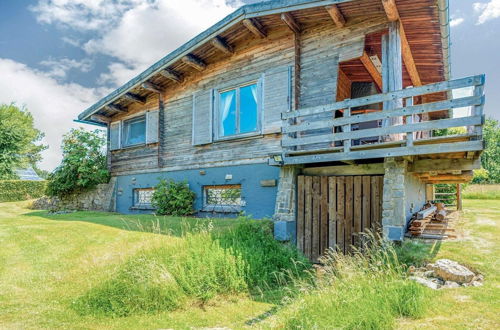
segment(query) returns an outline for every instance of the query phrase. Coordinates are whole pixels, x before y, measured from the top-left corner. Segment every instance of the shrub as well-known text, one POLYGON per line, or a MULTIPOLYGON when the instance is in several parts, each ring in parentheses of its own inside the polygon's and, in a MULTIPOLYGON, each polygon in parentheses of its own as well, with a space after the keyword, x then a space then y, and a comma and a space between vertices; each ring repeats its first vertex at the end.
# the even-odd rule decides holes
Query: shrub
POLYGON ((293 246, 281 243, 274 239, 273 232, 272 222, 268 221, 255 221, 250 220, 218 235, 220 241, 222 246, 233 251, 238 255, 246 262, 245 273, 245 280, 249 287, 274 288, 288 284, 292 279, 302 277, 305 270, 311 267, 310 262, 298 252, 298 250, 293 246))
POLYGON ((385 329, 394 327, 397 317, 419 317, 423 315, 427 302, 427 289, 413 281, 406 278, 404 268, 400 263, 392 246, 383 242, 374 244, 370 247, 364 249, 363 254, 357 252, 352 255, 344 255, 332 253, 325 257, 322 275, 315 280, 312 285, 308 283, 302 284, 301 293, 298 298, 278 314, 278 326, 289 329, 385 329))
POLYGON ((108 182, 110 176, 107 169, 106 156, 104 152, 104 148, 106 141, 101 131, 88 132, 81 128, 72 130, 64 136, 62 144, 63 156, 62 162, 49 177, 49 182, 47 188, 47 195, 54 196, 63 197, 70 194, 87 190, 94 188, 98 184, 108 182))
POLYGON ((47 185, 47 181, 39 181, 17 180, 0 180, 0 202, 18 201, 31 199, 38 198, 44 195, 45 190, 47 185))
POLYGON ((176 182, 172 180, 160 180, 159 184, 155 187, 155 191, 152 198, 152 204, 156 209, 156 213, 162 215, 184 216, 193 214, 194 212, 193 205, 195 197, 195 193, 189 189, 189 187, 186 181, 180 182, 176 182))

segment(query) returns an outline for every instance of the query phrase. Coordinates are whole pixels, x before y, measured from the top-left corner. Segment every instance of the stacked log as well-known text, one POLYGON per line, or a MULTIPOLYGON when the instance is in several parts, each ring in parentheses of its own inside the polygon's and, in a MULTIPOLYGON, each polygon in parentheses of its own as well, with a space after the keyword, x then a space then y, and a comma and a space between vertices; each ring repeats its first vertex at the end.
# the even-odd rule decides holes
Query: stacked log
POLYGON ((452 238, 456 237, 452 228, 448 228, 447 213, 443 203, 436 203, 435 205, 431 204, 427 204, 419 211, 413 215, 410 224, 408 231, 411 236, 416 237, 430 239, 435 239, 452 238))

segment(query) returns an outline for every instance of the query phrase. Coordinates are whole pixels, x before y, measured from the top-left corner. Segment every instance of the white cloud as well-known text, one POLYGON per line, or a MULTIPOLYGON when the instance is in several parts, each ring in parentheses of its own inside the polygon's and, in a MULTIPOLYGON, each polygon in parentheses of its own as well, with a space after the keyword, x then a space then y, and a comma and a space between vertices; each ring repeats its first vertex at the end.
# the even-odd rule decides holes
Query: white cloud
MULTIPOLYGON (((37 15, 37 20, 42 23, 49 24, 59 24, 77 31, 82 30, 93 31, 95 37, 82 43, 83 49, 90 54, 103 54, 117 59, 108 66, 108 72, 102 75, 99 80, 116 86, 125 82, 161 58, 239 7, 243 3, 234 1, 229 4, 224 0, 89 0, 41 0, 32 9, 37 15)), ((74 45, 78 43, 73 40, 66 40, 74 45)))
POLYGON ((13 60, 0 58, 0 103, 10 103, 15 102, 19 105, 25 105, 29 111, 33 114, 36 127, 45 133, 44 143, 49 145, 49 149, 43 152, 43 160, 40 166, 44 169, 51 170, 60 163, 61 157, 60 146, 62 135, 74 127, 83 126, 72 121, 78 114, 108 92, 109 90, 86 88, 80 85, 72 83, 66 84, 61 84, 56 80, 48 75, 13 60))
POLYGON ((78 29, 91 31, 95 30, 106 29, 115 24, 120 18, 123 13, 140 4, 150 2, 147 0, 116 0, 112 1, 108 0, 40 0, 35 6, 31 6, 30 9, 37 14, 37 18, 38 22, 48 24, 59 24, 63 26, 78 29))
POLYGON ((451 27, 455 27, 463 23, 464 22, 464 18, 460 17, 456 18, 452 18, 451 22, 450 20, 450 25, 451 27))
POLYGON ((474 11, 479 14, 479 16, 477 22, 478 25, 482 24, 492 19, 494 19, 500 17, 500 0, 491 0, 487 3, 483 3, 477 2, 473 4, 474 11))
POLYGON ((82 72, 89 72, 92 67, 93 62, 89 59, 83 59, 79 61, 73 59, 63 58, 59 60, 51 59, 42 61, 40 64, 48 68, 50 70, 45 72, 45 74, 51 77, 56 78, 65 78, 68 71, 73 69, 78 70, 82 72))

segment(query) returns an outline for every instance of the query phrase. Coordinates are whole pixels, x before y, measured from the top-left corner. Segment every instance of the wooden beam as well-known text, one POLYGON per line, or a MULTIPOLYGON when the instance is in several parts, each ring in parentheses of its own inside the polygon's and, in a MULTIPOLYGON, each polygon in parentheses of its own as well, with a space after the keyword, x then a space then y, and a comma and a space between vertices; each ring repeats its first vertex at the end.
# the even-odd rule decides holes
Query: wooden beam
POLYGON ((413 85, 414 86, 421 86, 422 84, 415 62, 406 35, 402 22, 400 20, 400 31, 401 41, 402 55, 406 70, 408 72, 413 85))
POLYGON ((293 17, 290 13, 286 12, 281 14, 281 19, 294 33, 298 34, 301 32, 301 28, 300 25, 293 17))
POLYGON ((128 112, 128 109, 122 107, 114 104, 109 104, 104 107, 107 108, 107 109, 115 112, 119 112, 124 113, 128 112))
POLYGON ((95 115, 91 115, 90 118, 91 120, 103 123, 108 124, 111 122, 111 118, 101 115, 93 114, 95 115))
POLYGON ((382 76, 373 62, 367 53, 364 51, 362 56, 359 58, 365 68, 373 79, 375 83, 380 90, 382 90, 383 86, 382 85, 382 76))
POLYGON ((161 87, 153 83, 149 82, 145 82, 140 86, 145 89, 152 92, 160 94, 164 92, 164 89, 161 87))
POLYGON ((337 5, 329 5, 331 6, 326 6, 325 8, 334 22, 338 28, 341 28, 345 26, 346 22, 344 15, 341 12, 337 5))
POLYGON ((384 9, 389 21, 391 21, 391 22, 399 20, 400 16, 396 5, 395 0, 382 0, 382 2, 384 9))
POLYGON ((409 166, 408 172, 413 173, 423 173, 431 171, 443 171, 466 170, 472 170, 481 168, 481 164, 479 159, 474 160, 462 159, 424 159, 422 160, 418 160, 409 166))
POLYGON ((123 97, 130 101, 138 103, 143 104, 146 102, 146 98, 132 93, 127 93, 123 95, 123 97))
POLYGON ((404 27, 400 18, 399 12, 396 5, 395 0, 382 0, 385 12, 389 21, 394 22, 399 20, 399 30, 401 42, 401 48, 403 60, 407 71, 408 72, 413 85, 414 86, 421 86, 422 84, 411 50, 410 46, 408 42, 404 27))
POLYGON ((234 54, 234 51, 232 46, 227 43, 224 39, 218 36, 215 37, 215 38, 211 40, 211 44, 216 48, 223 52, 224 53, 230 55, 234 54))
POLYGON ((206 67, 206 63, 204 61, 193 55, 190 54, 183 57, 182 60, 184 63, 194 68, 199 71, 203 71, 206 67))
POLYGON ((263 27, 258 20, 250 18, 248 19, 244 19, 242 23, 243 23, 246 28, 255 35, 260 38, 265 38, 267 35, 264 30, 263 27))
POLYGON ((183 79, 182 79, 181 75, 174 71, 169 69, 165 69, 159 72, 164 77, 173 81, 178 82, 176 83, 181 83, 183 79))

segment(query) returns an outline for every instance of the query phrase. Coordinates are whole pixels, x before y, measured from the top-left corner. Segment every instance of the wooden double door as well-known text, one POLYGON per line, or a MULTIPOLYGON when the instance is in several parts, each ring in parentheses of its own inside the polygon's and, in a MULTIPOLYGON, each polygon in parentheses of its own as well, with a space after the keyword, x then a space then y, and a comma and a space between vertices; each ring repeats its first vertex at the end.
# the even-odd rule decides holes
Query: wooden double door
POLYGON ((299 175, 297 182, 297 246, 305 255, 313 261, 317 261, 320 256, 329 248, 335 248, 344 253, 350 252, 353 246, 359 246, 360 242, 358 233, 368 230, 380 230, 381 226, 383 176, 307 176, 299 175))

